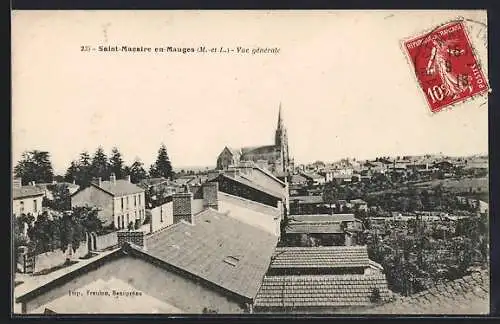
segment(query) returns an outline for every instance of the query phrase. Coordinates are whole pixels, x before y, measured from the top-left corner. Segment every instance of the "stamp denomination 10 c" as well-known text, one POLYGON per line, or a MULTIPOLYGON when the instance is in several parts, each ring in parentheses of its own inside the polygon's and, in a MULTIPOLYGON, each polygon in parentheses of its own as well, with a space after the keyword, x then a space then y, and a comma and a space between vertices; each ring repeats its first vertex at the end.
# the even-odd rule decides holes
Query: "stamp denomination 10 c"
POLYGON ((453 104, 464 101, 476 95, 483 93, 489 89, 488 84, 480 65, 475 55, 463 21, 455 21, 438 27, 427 33, 404 41, 403 46, 413 66, 418 81, 432 112, 437 112, 453 104))

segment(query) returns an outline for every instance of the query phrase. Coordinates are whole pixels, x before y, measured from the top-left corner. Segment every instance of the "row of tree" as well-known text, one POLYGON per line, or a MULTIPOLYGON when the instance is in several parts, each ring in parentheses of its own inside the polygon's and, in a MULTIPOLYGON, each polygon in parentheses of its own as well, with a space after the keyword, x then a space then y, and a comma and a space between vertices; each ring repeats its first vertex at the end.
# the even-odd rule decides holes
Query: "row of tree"
POLYGON ((99 233, 104 230, 101 221, 98 217, 98 209, 91 207, 74 207, 70 213, 65 213, 60 217, 54 217, 46 211, 41 214, 36 218, 30 214, 14 215, 14 245, 16 249, 21 245, 27 245, 32 253, 36 255, 43 253, 60 249, 68 255, 69 260, 72 254, 91 233, 99 233))
MULTIPOLYGON (((172 178, 174 174, 171 162, 166 147, 163 143, 158 151, 156 160, 149 169, 149 172, 145 170, 144 165, 140 159, 136 159, 130 166, 125 164, 122 154, 117 147, 114 147, 109 158, 104 151, 102 147, 98 147, 92 156, 86 151, 82 152, 77 160, 71 162, 64 176, 64 181, 73 182, 84 187, 88 186, 93 178, 97 178, 108 179, 113 172, 118 180, 130 175, 132 183, 137 183, 148 177, 163 177, 168 179, 172 178)), ((52 182, 54 178, 54 173, 49 152, 36 150, 24 152, 21 159, 16 165, 14 169, 14 173, 15 177, 22 178, 23 186, 33 181, 40 183, 45 183, 52 182)))

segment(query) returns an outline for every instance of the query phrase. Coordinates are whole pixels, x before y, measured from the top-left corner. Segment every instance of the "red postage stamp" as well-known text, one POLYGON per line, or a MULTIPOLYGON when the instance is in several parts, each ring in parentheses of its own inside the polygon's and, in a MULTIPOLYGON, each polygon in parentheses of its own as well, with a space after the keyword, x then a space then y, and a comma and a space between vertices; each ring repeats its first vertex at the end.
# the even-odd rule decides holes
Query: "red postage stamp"
POLYGON ((438 27, 429 32, 404 41, 403 45, 414 68, 418 81, 432 112, 438 112, 444 108, 472 97, 488 90, 489 86, 474 52, 463 21, 456 21, 438 27))

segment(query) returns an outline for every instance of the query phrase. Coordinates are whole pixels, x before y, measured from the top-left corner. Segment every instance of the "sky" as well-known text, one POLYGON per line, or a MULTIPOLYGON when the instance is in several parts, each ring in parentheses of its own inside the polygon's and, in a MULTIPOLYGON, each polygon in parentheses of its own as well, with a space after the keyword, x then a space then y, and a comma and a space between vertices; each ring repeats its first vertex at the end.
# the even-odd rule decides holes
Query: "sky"
MULTIPOLYGON (((400 45, 402 40, 421 33, 458 16, 469 18, 473 21, 486 21, 485 11, 419 11, 265 12, 69 11, 13 12, 12 25, 12 100, 13 164, 18 161, 23 151, 36 149, 49 151, 55 171, 61 174, 84 149, 92 153, 100 145, 109 153, 117 145, 128 163, 139 157, 147 167, 154 162, 160 143, 165 144, 174 167, 215 165, 217 156, 226 145, 234 147, 273 144, 280 102, 288 132, 290 152, 298 164, 318 160, 331 161, 346 157, 369 158, 378 156, 435 153, 464 155, 488 152, 488 133, 487 98, 479 97, 436 114, 430 112, 421 89, 400 45), (279 54, 122 53, 82 52, 81 45, 95 46, 200 47, 280 48, 279 54)), ((480 24, 470 23, 472 41, 483 65, 487 61, 486 48, 481 40, 480 24)))

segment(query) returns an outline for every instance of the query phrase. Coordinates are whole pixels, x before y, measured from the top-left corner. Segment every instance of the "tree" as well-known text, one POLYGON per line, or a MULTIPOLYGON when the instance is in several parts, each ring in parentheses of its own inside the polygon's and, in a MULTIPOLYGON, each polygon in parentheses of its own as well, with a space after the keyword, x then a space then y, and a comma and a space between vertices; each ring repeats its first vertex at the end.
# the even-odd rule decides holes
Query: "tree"
POLYGON ((79 173, 79 165, 77 161, 71 161, 71 163, 67 170, 66 171, 64 178, 65 181, 70 182, 76 181, 78 177, 79 173))
POLYGON ((39 182, 52 182, 54 174, 53 173, 53 168, 50 159, 50 154, 46 151, 33 150, 31 151, 25 151, 22 156, 21 160, 17 164, 14 169, 14 173, 16 177, 21 178, 23 184, 27 184, 32 181, 39 182))
POLYGON ((83 206, 85 207, 74 207, 71 212, 65 213, 61 220, 61 238, 60 247, 63 252, 67 253, 66 262, 71 261, 74 252, 79 248, 81 242, 87 237, 87 245, 89 248, 89 242, 91 233, 94 233, 102 229, 102 223, 98 216, 98 208, 83 206))
POLYGON ((133 183, 138 183, 147 178, 147 173, 143 166, 143 163, 137 158, 132 164, 130 167, 129 175, 130 175, 132 184, 133 183))
POLYGON ((102 147, 100 146, 99 146, 93 156, 91 166, 91 174, 92 176, 97 178, 101 177, 101 178, 105 179, 109 178, 110 172, 110 167, 108 163, 108 159, 102 147))
POLYGON ((30 232, 31 238, 35 245, 35 253, 38 254, 47 252, 53 250, 53 239, 54 235, 53 231, 54 229, 51 225, 51 221, 47 212, 46 211, 39 215, 38 215, 37 219, 34 224, 30 232))
POLYGON ((55 184, 47 186, 47 189, 51 191, 54 200, 46 200, 46 205, 51 208, 58 211, 65 211, 71 209, 71 198, 68 186, 67 184, 55 184))
POLYGON ((173 173, 172 166, 167 152, 166 145, 162 144, 158 152, 157 160, 152 166, 149 174, 153 177, 163 177, 167 179, 172 179, 173 173))
POLYGON ((91 168, 91 157, 87 151, 83 151, 80 155, 78 161, 73 161, 67 171, 65 177, 66 181, 70 182, 74 180, 76 184, 77 184, 83 188, 89 186, 92 179, 91 168))
POLYGON ((124 176, 124 164, 121 153, 119 151, 117 147, 113 147, 110 160, 110 171, 115 174, 116 178, 121 180, 124 176))
POLYGON ((333 215, 333 210, 332 206, 336 201, 336 193, 337 195, 336 189, 333 183, 331 182, 325 185, 323 189, 323 195, 322 193, 324 203, 328 204, 331 212, 333 215))

